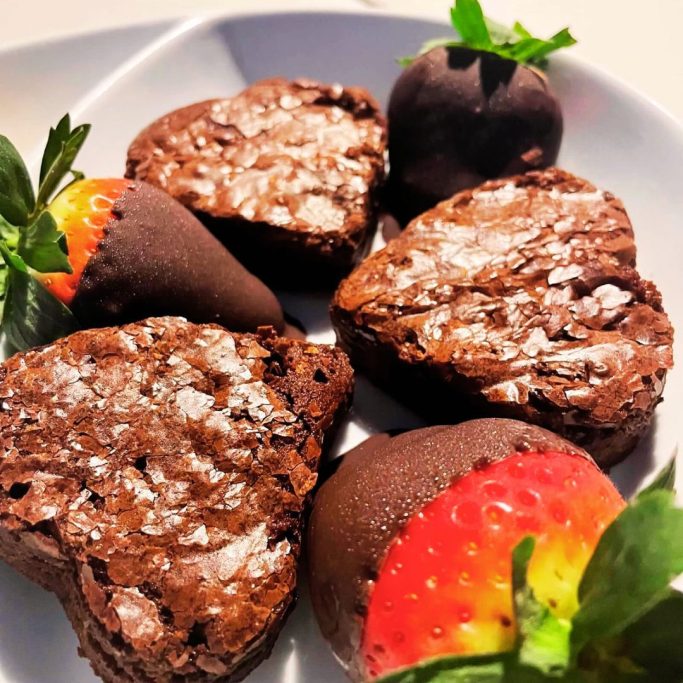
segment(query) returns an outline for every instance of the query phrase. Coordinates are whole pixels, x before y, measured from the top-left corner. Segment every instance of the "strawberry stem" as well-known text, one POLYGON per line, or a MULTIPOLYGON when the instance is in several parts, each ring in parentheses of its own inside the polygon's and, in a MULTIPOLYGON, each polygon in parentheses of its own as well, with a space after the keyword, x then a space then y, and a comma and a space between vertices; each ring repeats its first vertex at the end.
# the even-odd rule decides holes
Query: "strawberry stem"
MULTIPOLYGON (((536 38, 517 21, 511 29, 491 20, 484 15, 479 0, 456 0, 450 12, 452 26, 459 35, 460 40, 446 38, 431 40, 424 43, 418 54, 421 55, 438 46, 453 47, 464 47, 483 52, 495 54, 503 58, 512 60, 523 65, 530 64, 541 66, 545 63, 547 56, 554 51, 574 45, 577 42, 566 27, 548 39, 536 38)), ((403 57, 398 60, 402 66, 408 66, 416 57, 403 57)))

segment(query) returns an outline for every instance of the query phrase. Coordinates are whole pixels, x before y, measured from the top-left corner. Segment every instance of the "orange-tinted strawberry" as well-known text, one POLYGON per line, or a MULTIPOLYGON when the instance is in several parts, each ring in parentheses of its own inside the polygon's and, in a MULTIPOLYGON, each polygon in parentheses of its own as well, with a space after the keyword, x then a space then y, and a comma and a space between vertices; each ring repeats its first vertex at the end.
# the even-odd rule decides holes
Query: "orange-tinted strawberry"
POLYGON ((514 647, 516 632, 511 583, 511 561, 513 549, 527 534, 536 537, 536 549, 529 568, 529 582, 537 597, 557 616, 569 620, 578 609, 578 583, 602 533, 626 505, 608 478, 589 460, 579 455, 553 452, 521 452, 464 475, 414 514, 390 545, 370 594, 362 639, 362 652, 370 678, 443 654, 469 655, 509 651, 514 647))
POLYGON ((58 226, 66 234, 68 249, 68 259, 73 271, 72 273, 40 273, 36 276, 53 295, 68 306, 72 302, 85 267, 104 237, 106 224, 115 217, 113 212, 115 203, 130 184, 128 180, 117 178, 111 179, 83 179, 72 184, 57 196, 51 204, 49 209, 58 226))

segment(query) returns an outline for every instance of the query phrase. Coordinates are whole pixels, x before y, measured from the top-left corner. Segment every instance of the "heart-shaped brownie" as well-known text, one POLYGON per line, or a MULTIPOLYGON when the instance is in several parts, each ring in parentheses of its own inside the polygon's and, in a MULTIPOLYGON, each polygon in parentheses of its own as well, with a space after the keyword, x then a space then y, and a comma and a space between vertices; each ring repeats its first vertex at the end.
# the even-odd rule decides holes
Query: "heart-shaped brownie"
POLYGON ((550 169, 486 183, 452 197, 416 219, 383 250, 370 256, 339 287, 332 306, 332 318, 341 344, 368 375, 420 409, 432 421, 451 422, 464 416, 485 415, 519 418, 549 428, 586 448, 604 468, 628 455, 648 427, 663 390, 666 372, 672 365, 672 328, 654 284, 641 278, 635 268, 635 248, 632 226, 619 199, 562 170, 550 169))
POLYGON ((0 556, 21 572, 58 595, 79 636, 81 650, 104 681, 126 682, 240 679, 267 655, 293 601, 303 509, 315 481, 323 438, 349 403, 353 375, 345 355, 338 349, 264 335, 234 334, 214 325, 194 325, 180 318, 157 318, 126 326, 82 331, 42 348, 13 356, 0 367, 0 556))
MULTIPOLYGON (((364 254, 375 228, 377 192, 384 177, 385 121, 374 98, 364 89, 322 84, 309 80, 289 81, 277 77, 253 84, 234 97, 200 102, 170 113, 149 125, 133 142, 128 150, 127 175, 157 185, 197 213, 234 254, 262 277, 290 284, 301 274, 294 265, 305 265, 327 279, 346 271, 364 254)), ((307 271, 302 282, 308 289, 315 285, 307 271)))

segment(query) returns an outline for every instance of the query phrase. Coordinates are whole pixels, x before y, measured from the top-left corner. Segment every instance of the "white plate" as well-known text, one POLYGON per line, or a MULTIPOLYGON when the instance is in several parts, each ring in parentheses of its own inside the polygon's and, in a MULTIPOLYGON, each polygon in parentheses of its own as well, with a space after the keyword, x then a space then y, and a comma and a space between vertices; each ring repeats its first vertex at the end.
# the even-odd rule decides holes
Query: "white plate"
MULTIPOLYGON (((169 23, 107 33, 0 54, 3 91, 14 108, 0 110, 0 129, 26 145, 69 109, 77 120, 94 123, 93 131, 78 164, 91 176, 116 176, 123 172, 127 144, 146 123, 171 109, 197 100, 236 93, 248 82, 272 75, 306 76, 368 87, 384 103, 399 70, 393 57, 414 51, 423 40, 447 32, 447 28, 433 23, 367 12, 235 15, 216 20, 169 23)), ((683 330, 681 195, 683 191, 683 131, 675 121, 633 90, 589 66, 565 56, 554 58, 549 76, 562 101, 566 125, 560 165, 611 190, 623 199, 635 225, 641 274, 657 282, 675 327, 683 330)), ((15 683, 81 683, 95 681, 86 661, 76 655, 76 639, 56 599, 0 563, 0 681, 15 683)), ((272 656, 249 677, 249 683, 341 682, 345 680, 317 629, 302 585, 302 599, 280 637, 272 656)), ((658 408, 654 427, 633 456, 613 473, 625 494, 631 494, 673 452, 680 433, 683 375, 681 353, 676 353, 677 369, 669 375, 664 404, 658 408)), ((346 449, 374 430, 419 425, 417 418, 360 378, 354 410, 337 448, 346 449)), ((307 325, 312 341, 334 341, 323 298, 288 296, 284 297, 284 304, 307 325)), ((35 163, 42 146, 33 145, 22 149, 35 163)))

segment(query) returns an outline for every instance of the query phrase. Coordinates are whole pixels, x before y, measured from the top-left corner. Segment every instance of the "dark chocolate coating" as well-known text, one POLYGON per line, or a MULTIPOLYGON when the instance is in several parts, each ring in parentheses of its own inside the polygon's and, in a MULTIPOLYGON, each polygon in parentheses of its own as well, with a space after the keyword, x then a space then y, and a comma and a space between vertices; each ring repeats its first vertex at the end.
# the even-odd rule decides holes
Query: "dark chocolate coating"
POLYGON ((105 228, 105 236, 86 266, 70 308, 82 325, 92 327, 126 323, 157 315, 180 315, 196 323, 218 323, 233 331, 255 331, 257 327, 271 325, 280 333, 284 328, 283 312, 275 296, 264 284, 245 269, 209 231, 186 208, 162 191, 144 182, 131 181, 129 187, 115 203, 112 216, 105 228))
POLYGON ((392 215, 388 213, 383 213, 380 218, 382 229, 382 235, 386 244, 401 234, 402 227, 399 221, 392 215))
POLYGON ((308 534, 309 582, 314 609, 322 632, 355 681, 363 678, 361 657, 357 657, 365 608, 370 588, 390 543, 408 520, 454 481, 474 469, 503 459, 515 453, 557 451, 588 456, 586 452, 564 439, 544 429, 515 420, 490 418, 469 421, 455 426, 436 426, 410 431, 392 438, 376 435, 348 453, 336 473, 322 486, 315 499, 308 534))
POLYGON ((434 49, 414 61, 398 78, 391 93, 388 113, 390 173, 389 184, 389 200, 392 210, 403 223, 462 189, 475 186, 487 179, 520 173, 554 164, 559 151, 563 126, 560 105, 542 73, 495 55, 464 48, 441 48, 434 49))

